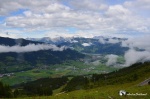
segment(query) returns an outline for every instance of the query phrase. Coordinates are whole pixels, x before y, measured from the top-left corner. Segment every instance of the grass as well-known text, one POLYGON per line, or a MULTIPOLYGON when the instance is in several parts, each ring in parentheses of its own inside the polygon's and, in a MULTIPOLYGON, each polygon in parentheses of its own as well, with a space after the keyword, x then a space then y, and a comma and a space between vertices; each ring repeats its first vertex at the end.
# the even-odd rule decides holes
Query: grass
POLYGON ((117 69, 118 68, 110 67, 106 66, 102 64, 97 65, 87 64, 82 63, 84 62, 74 61, 69 61, 71 62, 66 62, 62 64, 58 64, 49 66, 47 69, 34 69, 26 71, 18 72, 14 73, 14 75, 12 76, 7 77, 7 76, 0 78, 0 82, 1 81, 6 84, 11 85, 13 85, 21 83, 35 80, 40 78, 51 77, 58 77, 68 75, 83 75, 97 73, 101 73, 113 71, 117 69), (90 68, 95 68, 93 69, 88 69, 90 68))
POLYGON ((4 77, 0 79, 3 83, 11 85, 13 85, 21 83, 35 80, 40 78, 51 77, 49 76, 54 77, 55 77, 59 76, 64 75, 69 72, 67 70, 62 72, 55 72, 50 70, 46 70, 45 68, 45 70, 33 69, 34 70, 30 70, 22 72, 18 72, 16 73, 12 76, 8 77, 4 77), (40 72, 35 72, 38 71, 40 72))
MULTIPOLYGON (((99 85, 95 87, 92 89, 83 90, 83 89, 78 90, 65 93, 62 93, 61 90, 64 86, 59 89, 55 90, 53 95, 51 96, 32 97, 26 97, 22 99, 37 99, 35 98, 42 99, 150 99, 150 85, 138 86, 138 84, 147 79, 150 78, 150 73, 149 71, 150 67, 150 63, 146 63, 142 64, 137 64, 127 68, 125 68, 114 73, 110 73, 110 75, 113 77, 108 79, 105 81, 110 81, 110 80, 114 81, 117 79, 118 82, 114 83, 109 84, 111 85, 105 85, 108 83, 102 84, 100 87, 99 85), (131 78, 132 74, 133 74, 136 73, 138 74, 138 79, 133 81, 126 81, 126 77, 131 78), (132 95, 130 95, 120 96, 119 93, 120 90, 124 90, 130 94, 132 95), (145 94, 145 96, 139 95, 135 95, 138 94, 145 94), (120 77, 124 79, 122 79, 118 78, 120 77), (123 80, 123 82, 119 81, 122 80, 123 80), (120 82, 122 83, 117 83, 120 82)), ((103 81, 98 81, 98 83, 101 83, 103 81)))
POLYGON ((40 96, 34 97, 30 97, 20 98, 23 99, 150 99, 150 86, 148 85, 140 87, 134 85, 134 83, 129 83, 131 84, 115 85, 110 85, 102 87, 94 88, 96 89, 84 90, 79 90, 66 93, 58 94, 59 95, 54 94, 53 96, 44 96, 38 97, 40 96), (124 90, 130 93, 143 93, 143 94, 147 93, 147 95, 145 96, 121 96, 118 94, 120 90, 124 90))

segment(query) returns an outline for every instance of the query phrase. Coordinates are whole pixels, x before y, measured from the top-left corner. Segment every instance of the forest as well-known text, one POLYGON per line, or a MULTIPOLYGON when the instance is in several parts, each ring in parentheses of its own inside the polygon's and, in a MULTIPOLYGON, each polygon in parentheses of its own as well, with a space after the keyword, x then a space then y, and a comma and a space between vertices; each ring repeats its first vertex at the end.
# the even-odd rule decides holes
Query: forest
MULTIPOLYGON (((71 76, 66 76, 55 78, 43 78, 33 81, 13 86, 10 87, 10 86, 2 84, 2 81, 0 84, 0 96, 1 98, 6 97, 8 98, 13 97, 20 97, 25 96, 29 97, 34 96, 47 96, 55 94, 53 92, 53 91, 62 87, 63 85, 63 88, 59 91, 62 92, 67 92, 65 93, 71 92, 77 90, 90 90, 96 88, 100 88, 106 86, 106 87, 110 85, 120 85, 129 84, 135 82, 140 81, 144 78, 142 77, 149 77, 150 69, 150 63, 148 62, 144 62, 146 63, 138 63, 131 66, 106 74, 95 74, 89 75, 75 76, 69 75, 71 76)), ((150 84, 150 82, 147 83, 150 84)))

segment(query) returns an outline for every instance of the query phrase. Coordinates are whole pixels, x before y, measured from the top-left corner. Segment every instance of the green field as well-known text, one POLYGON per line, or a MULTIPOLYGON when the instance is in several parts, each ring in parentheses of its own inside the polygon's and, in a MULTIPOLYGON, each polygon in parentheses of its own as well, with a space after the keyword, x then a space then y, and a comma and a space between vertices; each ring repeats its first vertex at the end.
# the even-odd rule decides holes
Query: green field
POLYGON ((44 68, 42 67, 43 68, 38 68, 26 71, 17 72, 15 73, 11 76, 5 76, 1 78, 0 77, 0 81, 4 82, 6 84, 13 85, 21 83, 25 83, 26 82, 35 80, 40 78, 49 77, 57 77, 69 75, 84 75, 96 73, 105 73, 113 71, 118 69, 118 68, 106 66, 107 65, 101 64, 96 65, 90 64, 86 64, 82 62, 78 61, 71 61, 67 62, 62 63, 64 64, 59 64, 48 66, 44 68))

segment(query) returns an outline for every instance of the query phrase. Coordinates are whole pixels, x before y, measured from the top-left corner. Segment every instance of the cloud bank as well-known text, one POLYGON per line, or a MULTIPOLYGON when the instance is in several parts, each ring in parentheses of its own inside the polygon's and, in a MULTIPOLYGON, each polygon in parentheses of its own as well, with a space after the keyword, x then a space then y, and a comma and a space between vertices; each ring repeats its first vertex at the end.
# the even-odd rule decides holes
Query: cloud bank
POLYGON ((129 66, 135 63, 140 62, 150 61, 150 42, 149 44, 150 40, 150 35, 145 35, 145 36, 137 38, 131 38, 125 41, 122 41, 122 46, 125 47, 129 47, 130 49, 125 53, 124 57, 126 61, 124 65, 125 66, 129 66))
POLYGON ((0 45, 0 53, 14 52, 19 53, 30 52, 42 50, 47 50, 58 51, 62 51, 66 49, 66 47, 65 46, 61 47, 58 47, 54 45, 39 44, 36 45, 34 44, 28 44, 30 45, 22 46, 19 45, 11 46, 0 45))
POLYGON ((132 49, 132 48, 136 48, 143 49, 150 52, 150 42, 149 44, 150 40, 149 37, 150 39, 150 35, 145 35, 145 36, 133 38, 129 38, 128 40, 122 41, 122 47, 128 47, 132 49))
POLYGON ((84 47, 90 46, 93 44, 91 43, 83 43, 82 46, 86 46, 84 47))
POLYGON ((112 38, 107 38, 101 37, 100 39, 99 37, 99 42, 102 44, 114 44, 122 42, 123 40, 115 38, 116 39, 112 38))
POLYGON ((125 60, 126 60, 124 65, 122 66, 129 66, 135 63, 140 62, 150 61, 150 52, 146 51, 137 51, 134 49, 130 49, 130 50, 126 52, 124 56, 125 60))
POLYGON ((111 55, 106 55, 105 58, 109 60, 107 62, 106 65, 108 66, 115 65, 117 61, 118 56, 113 54, 109 54, 111 55))
POLYGON ((122 0, 118 0, 113 4, 112 5, 113 1, 109 0, 82 0, 82 4, 79 0, 41 0, 43 1, 35 0, 4 0, 0 0, 0 16, 2 16, 2 18, 0 24, 0 31, 3 31, 0 35, 5 34, 5 31, 9 31, 11 35, 7 35, 5 36, 12 37, 17 36, 25 38, 24 36, 28 36, 31 37, 31 33, 35 33, 32 37, 37 36, 39 37, 47 35, 51 36, 54 35, 64 35, 64 36, 68 35, 72 36, 72 34, 77 35, 83 36, 83 32, 84 33, 86 34, 84 36, 96 35, 100 35, 104 34, 109 35, 124 35, 128 34, 132 36, 131 34, 137 33, 141 34, 142 33, 149 33, 150 31, 150 21, 149 14, 146 13, 148 13, 150 8, 149 5, 150 4, 149 0, 130 0, 132 1, 126 0, 128 1, 122 0), (121 3, 119 2, 117 1, 121 1, 121 3), (19 33, 17 32, 21 32, 21 34, 19 33), (74 30, 71 29, 73 28, 74 30))
MULTIPOLYGON (((127 50, 123 56, 125 60, 125 63, 124 64, 120 64, 118 65, 125 66, 131 66, 131 65, 139 62, 143 62, 150 61, 150 42, 149 44, 150 40, 150 35, 145 35, 145 36, 133 38, 129 38, 124 40, 121 40, 109 38, 108 39, 107 41, 105 38, 100 38, 99 41, 100 43, 105 44, 110 43, 114 44, 120 42, 121 46, 123 47, 127 47, 129 48, 128 52, 127 50)), ((111 55, 107 55, 105 58, 109 59, 108 60, 106 64, 106 65, 110 66, 112 65, 116 65, 117 59, 117 57, 119 56, 115 55, 109 54, 111 55)))

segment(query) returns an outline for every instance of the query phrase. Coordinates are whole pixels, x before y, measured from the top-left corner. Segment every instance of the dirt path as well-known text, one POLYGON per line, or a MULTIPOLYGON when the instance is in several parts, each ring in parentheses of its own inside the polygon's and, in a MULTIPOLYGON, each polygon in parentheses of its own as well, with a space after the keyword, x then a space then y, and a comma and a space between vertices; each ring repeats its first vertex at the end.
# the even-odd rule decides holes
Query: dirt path
POLYGON ((140 86, 148 85, 148 82, 150 82, 150 78, 149 78, 145 80, 139 84, 137 85, 140 86))

